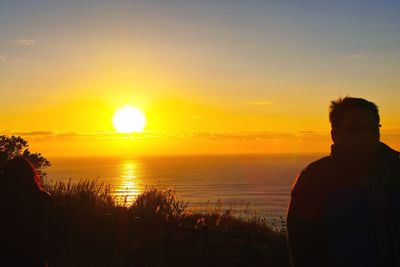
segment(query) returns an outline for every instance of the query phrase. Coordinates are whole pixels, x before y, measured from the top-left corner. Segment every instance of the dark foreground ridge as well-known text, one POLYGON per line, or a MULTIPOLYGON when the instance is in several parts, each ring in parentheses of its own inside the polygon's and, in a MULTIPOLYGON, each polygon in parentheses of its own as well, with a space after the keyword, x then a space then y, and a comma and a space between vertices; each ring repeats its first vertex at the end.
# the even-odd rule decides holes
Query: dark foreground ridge
POLYGON ((284 228, 278 231, 270 229, 263 219, 254 216, 246 217, 233 216, 230 209, 204 213, 190 212, 187 208, 187 203, 178 200, 173 190, 152 187, 145 190, 130 206, 118 205, 112 196, 110 187, 95 182, 83 181, 77 184, 65 183, 49 183, 44 186, 53 196, 55 206, 52 241, 54 247, 48 266, 290 266, 285 238, 286 232, 284 228))

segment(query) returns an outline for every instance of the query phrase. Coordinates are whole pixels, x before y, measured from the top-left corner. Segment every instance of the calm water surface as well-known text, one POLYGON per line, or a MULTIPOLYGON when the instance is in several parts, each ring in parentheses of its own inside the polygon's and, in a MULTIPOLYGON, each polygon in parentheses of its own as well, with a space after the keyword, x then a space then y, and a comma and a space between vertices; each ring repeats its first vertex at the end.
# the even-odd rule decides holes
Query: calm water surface
POLYGON ((155 157, 130 159, 126 158, 51 158, 52 166, 46 170, 51 181, 68 181, 77 182, 83 179, 94 179, 112 185, 114 194, 118 197, 127 197, 128 202, 133 201, 135 197, 144 190, 146 186, 156 185, 175 189, 180 199, 189 201, 191 207, 201 210, 211 206, 219 200, 223 203, 223 207, 233 207, 239 212, 251 202, 251 209, 257 211, 257 215, 285 215, 290 197, 290 188, 294 178, 307 164, 321 157, 321 155, 248 155, 244 156, 201 156, 179 157, 155 157))

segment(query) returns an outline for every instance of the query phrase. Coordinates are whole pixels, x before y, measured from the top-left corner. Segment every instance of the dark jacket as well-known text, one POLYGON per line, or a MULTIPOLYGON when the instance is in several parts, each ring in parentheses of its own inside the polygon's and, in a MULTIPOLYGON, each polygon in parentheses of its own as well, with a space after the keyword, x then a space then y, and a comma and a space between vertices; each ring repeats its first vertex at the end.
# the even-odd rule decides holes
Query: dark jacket
POLYGON ((376 155, 368 157, 364 155, 348 155, 333 145, 331 155, 312 163, 302 171, 295 181, 291 193, 291 200, 287 216, 288 240, 292 261, 294 267, 303 266, 398 266, 400 237, 400 161, 398 152, 381 143, 376 155))
POLYGON ((52 248, 50 232, 53 207, 51 196, 46 191, 38 191, 31 195, 11 194, 6 193, 0 196, 0 206, 3 213, 0 224, 0 235, 1 239, 0 246, 0 266, 45 266, 52 248))

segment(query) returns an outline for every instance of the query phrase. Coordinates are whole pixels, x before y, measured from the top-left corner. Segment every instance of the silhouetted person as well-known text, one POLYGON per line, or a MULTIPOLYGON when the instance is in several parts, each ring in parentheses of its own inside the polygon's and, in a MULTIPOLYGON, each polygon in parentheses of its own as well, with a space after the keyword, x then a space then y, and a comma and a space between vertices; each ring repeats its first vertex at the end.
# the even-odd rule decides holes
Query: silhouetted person
POLYGON ((35 169, 28 160, 22 157, 18 157, 8 161, 1 176, 0 198, 1 212, 2 212, 0 225, 1 239, 0 250, 1 248, 0 266, 47 266, 47 262, 49 254, 49 221, 53 209, 52 202, 50 195, 41 189, 40 182, 40 177, 35 169))
POLYGON ((360 98, 345 97, 331 102, 330 110, 331 134, 333 142, 330 155, 312 163, 304 169, 295 181, 292 189, 287 221, 288 225, 288 239, 292 262, 295 267, 306 266, 399 266, 400 216, 400 165, 399 152, 395 151, 386 145, 380 142, 380 119, 377 106, 373 103, 360 98))

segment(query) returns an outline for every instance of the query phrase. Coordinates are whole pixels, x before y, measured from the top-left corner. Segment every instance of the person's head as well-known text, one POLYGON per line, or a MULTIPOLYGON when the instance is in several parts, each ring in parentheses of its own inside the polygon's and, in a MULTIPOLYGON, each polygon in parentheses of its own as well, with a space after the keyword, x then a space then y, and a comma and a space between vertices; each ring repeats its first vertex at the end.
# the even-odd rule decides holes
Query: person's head
POLYGON ((36 170, 30 162, 30 161, 23 157, 17 157, 7 161, 3 171, 3 177, 4 181, 8 186, 10 188, 16 190, 21 190, 25 192, 29 191, 30 192, 35 192, 41 189, 40 180, 40 176, 36 170))
POLYGON ((329 117, 331 125, 331 136, 334 144, 349 151, 360 152, 366 152, 375 150, 379 144, 380 138, 380 119, 378 107, 373 103, 361 98, 346 97, 344 98, 340 98, 331 102, 329 117))

